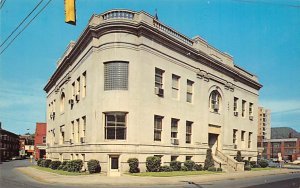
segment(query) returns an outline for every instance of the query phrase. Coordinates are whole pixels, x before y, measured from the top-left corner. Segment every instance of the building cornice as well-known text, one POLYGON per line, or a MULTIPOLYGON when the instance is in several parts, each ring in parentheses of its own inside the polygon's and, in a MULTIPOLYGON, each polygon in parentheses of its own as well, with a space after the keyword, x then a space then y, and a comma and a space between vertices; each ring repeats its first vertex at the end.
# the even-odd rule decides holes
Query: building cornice
MULTIPOLYGON (((110 12, 107 12, 101 15, 94 15, 90 20, 90 24, 85 29, 71 50, 69 50, 68 54, 65 54, 54 73, 44 88, 47 93, 55 86, 57 81, 74 62, 87 47, 93 38, 99 38, 105 34, 114 33, 129 33, 138 36, 143 36, 152 40, 195 61, 211 68, 232 78, 236 81, 240 82, 254 89, 258 90, 263 86, 251 77, 255 77, 252 74, 235 65, 232 66, 221 62, 209 55, 193 47, 192 40, 179 33, 172 29, 168 30, 154 27, 153 24, 158 24, 159 22, 152 17, 152 24, 150 24, 151 20, 147 22, 140 18, 137 20, 132 19, 128 20, 124 19, 102 20, 96 20, 101 18, 103 19, 108 16, 110 12)), ((134 16, 134 11, 130 13, 134 16)), ((169 28, 165 26, 162 28, 169 28)), ((143 12, 139 12, 141 13, 146 14, 143 12)), ((200 72, 204 70, 199 70, 200 72)))

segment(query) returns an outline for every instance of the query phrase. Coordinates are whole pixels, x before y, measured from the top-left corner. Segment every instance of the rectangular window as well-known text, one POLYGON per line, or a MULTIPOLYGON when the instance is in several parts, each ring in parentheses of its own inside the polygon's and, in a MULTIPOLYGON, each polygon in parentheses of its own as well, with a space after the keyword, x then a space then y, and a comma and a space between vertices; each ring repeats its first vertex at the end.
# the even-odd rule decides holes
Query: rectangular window
POLYGON ((186 122, 186 143, 191 143, 192 131, 192 126, 193 122, 187 121, 186 122))
POLYGON ((85 97, 86 95, 86 72, 85 72, 82 74, 83 78, 83 86, 82 93, 82 97, 85 97))
POLYGON ((186 156, 186 160, 192 160, 192 156, 186 156))
POLYGON ((65 139, 64 136, 65 136, 64 129, 64 125, 63 125, 61 126, 60 127, 60 144, 64 144, 65 139))
POLYGON ((171 138, 177 138, 178 130, 178 121, 180 120, 172 118, 171 121, 171 138))
POLYGON ((248 141, 248 148, 251 148, 251 141, 252 137, 251 139, 252 135, 252 132, 249 132, 248 141))
POLYGON ((82 137, 85 138, 86 136, 86 116, 85 116, 83 117, 82 118, 82 123, 83 121, 82 130, 82 137))
POLYGON ((249 116, 253 116, 253 103, 249 103, 249 116))
POLYGON ((155 87, 162 89, 163 89, 163 76, 164 70, 158 69, 160 68, 155 68, 155 87))
POLYGON ((164 117, 155 115, 154 118, 154 141, 161 141, 162 123, 162 120, 163 118, 164 117))
POLYGON ((80 123, 80 119, 77 119, 76 122, 77 122, 77 126, 75 127, 77 127, 76 134, 76 142, 79 143, 80 141, 80 128, 81 130, 80 123))
POLYGON ((72 94, 72 98, 75 99, 75 82, 72 83, 72 88, 71 92, 72 94))
POLYGON ((237 144, 236 140, 237 134, 237 130, 235 129, 233 129, 233 144, 236 145, 237 144))
POLYGON ((241 141, 244 141, 245 133, 245 131, 241 131, 241 141))
POLYGON ((242 100, 242 117, 245 117, 246 105, 246 101, 244 100, 242 100))
POLYGON ((114 62, 108 62, 104 63, 104 90, 128 90, 128 62, 116 61, 114 62))
POLYGON ((122 112, 116 112, 114 113, 106 113, 105 116, 105 139, 114 140, 125 140, 126 138, 126 113, 122 112))
POLYGON ((75 129, 74 125, 74 121, 71 121, 71 138, 73 143, 74 141, 74 137, 75 139, 74 132, 75 134, 74 127, 75 129))
POLYGON ((43 137, 43 142, 45 145, 46 141, 46 137, 43 137))
POLYGON ((176 161, 178 157, 179 156, 171 156, 171 161, 176 161))
POLYGON ((177 99, 179 98, 179 81, 180 77, 176 75, 172 74, 172 98, 177 99))
POLYGON ((190 80, 187 80, 187 96, 186 101, 192 103, 193 93, 193 86, 194 82, 190 80))
POLYGON ((236 97, 234 97, 234 110, 233 108, 234 112, 236 112, 238 111, 238 98, 236 97))

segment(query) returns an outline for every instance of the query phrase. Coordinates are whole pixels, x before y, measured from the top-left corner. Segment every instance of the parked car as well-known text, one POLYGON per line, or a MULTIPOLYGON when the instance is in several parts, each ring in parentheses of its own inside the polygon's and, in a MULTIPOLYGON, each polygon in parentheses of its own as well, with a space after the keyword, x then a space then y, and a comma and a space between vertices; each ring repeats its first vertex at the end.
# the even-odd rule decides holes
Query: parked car
POLYGON ((280 166, 279 162, 275 162, 271 160, 268 161, 268 166, 271 167, 280 167, 280 166))
POLYGON ((294 161, 290 163, 293 164, 300 165, 300 160, 294 160, 294 161))

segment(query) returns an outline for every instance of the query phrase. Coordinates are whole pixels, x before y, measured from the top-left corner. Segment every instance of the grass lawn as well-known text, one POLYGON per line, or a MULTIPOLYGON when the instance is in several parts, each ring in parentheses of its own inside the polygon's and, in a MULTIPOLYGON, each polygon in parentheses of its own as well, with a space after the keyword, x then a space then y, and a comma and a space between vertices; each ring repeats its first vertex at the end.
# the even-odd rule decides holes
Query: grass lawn
POLYGON ((164 177, 181 176, 196 175, 200 175, 215 174, 219 174, 223 172, 219 172, 203 171, 174 171, 170 172, 150 172, 134 173, 128 175, 139 176, 145 176, 160 177, 164 177))
POLYGON ((85 175, 89 175, 89 173, 87 172, 79 172, 81 173, 75 172, 69 172, 61 170, 54 170, 50 168, 48 168, 37 166, 30 166, 33 168, 44 171, 53 173, 61 175, 74 176, 85 175))
POLYGON ((267 167, 265 168, 251 168, 251 171, 259 171, 272 170, 277 170, 281 168, 277 168, 267 167))

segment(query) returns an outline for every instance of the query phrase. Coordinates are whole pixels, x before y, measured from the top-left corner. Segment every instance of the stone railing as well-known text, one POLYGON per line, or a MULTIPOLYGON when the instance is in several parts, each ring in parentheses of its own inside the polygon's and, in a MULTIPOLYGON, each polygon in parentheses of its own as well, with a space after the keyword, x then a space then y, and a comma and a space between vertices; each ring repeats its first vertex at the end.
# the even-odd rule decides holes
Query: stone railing
POLYGON ((114 10, 107 12, 102 15, 103 19, 103 20, 116 19, 128 19, 133 20, 134 16, 134 12, 129 11, 125 10, 114 10))
POLYGON ((155 27, 167 34, 172 36, 185 43, 186 44, 190 45, 191 46, 193 45, 193 41, 181 34, 180 34, 174 30, 166 26, 165 26, 156 20, 153 20, 153 23, 154 27, 155 27))
POLYGON ((236 171, 244 171, 244 163, 242 162, 237 162, 237 161, 233 159, 228 156, 227 156, 218 150, 216 150, 216 153, 215 153, 217 157, 218 157, 226 163, 228 167, 229 167, 236 171))

